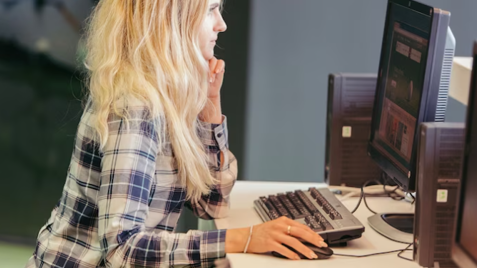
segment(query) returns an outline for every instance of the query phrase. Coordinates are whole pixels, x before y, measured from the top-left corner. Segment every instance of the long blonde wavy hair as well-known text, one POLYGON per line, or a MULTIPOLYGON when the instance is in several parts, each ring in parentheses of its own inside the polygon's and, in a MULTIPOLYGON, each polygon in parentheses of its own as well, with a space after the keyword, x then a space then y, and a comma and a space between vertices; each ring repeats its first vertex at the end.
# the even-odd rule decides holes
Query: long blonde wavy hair
POLYGON ((87 33, 87 47, 88 51, 85 64, 88 71, 89 92, 96 115, 94 126, 102 147, 106 144, 108 137, 108 114, 113 112, 127 120, 127 114, 119 108, 117 100, 122 98, 127 100, 131 96, 138 99, 147 105, 152 118, 166 118, 162 126, 157 126, 161 145, 166 137, 170 140, 177 165, 179 177, 183 185, 187 187, 187 199, 198 200, 202 194, 209 193, 210 187, 216 183, 209 170, 206 151, 199 138, 200 123, 197 118, 207 102, 208 79, 208 64, 202 55, 199 44, 199 32, 208 10, 208 1, 204 0, 101 0, 90 18, 87 33))

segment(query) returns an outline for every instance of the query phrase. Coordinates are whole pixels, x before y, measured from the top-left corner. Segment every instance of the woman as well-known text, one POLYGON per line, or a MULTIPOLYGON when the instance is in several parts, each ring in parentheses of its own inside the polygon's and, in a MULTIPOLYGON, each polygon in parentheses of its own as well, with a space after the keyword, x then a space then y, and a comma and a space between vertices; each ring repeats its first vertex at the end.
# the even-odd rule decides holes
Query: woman
POLYGON ((224 62, 213 57, 217 34, 227 29, 220 12, 221 0, 102 0, 94 11, 89 25, 87 67, 89 71, 89 97, 77 131, 76 141, 62 197, 45 226, 39 231, 37 247, 27 267, 167 267, 176 265, 211 266, 215 260, 233 252, 261 253, 275 251, 295 260, 298 255, 281 244, 288 244, 306 256, 317 257, 296 239, 299 237, 321 247, 324 241, 307 227, 285 218, 257 225, 254 230, 250 228, 202 232, 193 230, 185 234, 173 233, 183 206, 192 209, 197 216, 206 219, 225 217, 229 206, 229 196, 237 175, 237 162, 228 148, 226 120, 221 114, 220 93, 225 67, 224 62))

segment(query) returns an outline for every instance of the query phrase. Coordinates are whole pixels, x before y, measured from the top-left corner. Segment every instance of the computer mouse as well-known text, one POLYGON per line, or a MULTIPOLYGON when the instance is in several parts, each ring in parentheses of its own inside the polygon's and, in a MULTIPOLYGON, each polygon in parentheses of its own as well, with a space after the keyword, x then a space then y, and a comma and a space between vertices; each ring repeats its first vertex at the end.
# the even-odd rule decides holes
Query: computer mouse
MULTIPOLYGON (((317 260, 328 259, 333 255, 333 251, 331 248, 327 247, 316 247, 315 245, 305 242, 303 242, 304 245, 310 249, 318 256, 317 260)), ((308 260, 309 258, 305 256, 291 247, 287 245, 283 245, 292 251, 298 254, 298 256, 302 259, 306 259, 308 260)), ((272 255, 278 257, 282 258, 286 258, 286 257, 276 252, 272 252, 272 255)))

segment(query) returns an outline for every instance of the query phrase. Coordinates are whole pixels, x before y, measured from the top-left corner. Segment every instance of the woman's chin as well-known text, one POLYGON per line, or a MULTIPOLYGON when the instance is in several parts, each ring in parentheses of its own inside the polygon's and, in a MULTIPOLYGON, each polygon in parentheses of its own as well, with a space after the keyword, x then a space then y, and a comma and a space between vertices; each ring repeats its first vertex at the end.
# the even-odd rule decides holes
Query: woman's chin
POLYGON ((204 53, 204 52, 202 53, 205 60, 207 61, 211 60, 214 56, 214 50, 210 50, 212 51, 208 51, 204 53))

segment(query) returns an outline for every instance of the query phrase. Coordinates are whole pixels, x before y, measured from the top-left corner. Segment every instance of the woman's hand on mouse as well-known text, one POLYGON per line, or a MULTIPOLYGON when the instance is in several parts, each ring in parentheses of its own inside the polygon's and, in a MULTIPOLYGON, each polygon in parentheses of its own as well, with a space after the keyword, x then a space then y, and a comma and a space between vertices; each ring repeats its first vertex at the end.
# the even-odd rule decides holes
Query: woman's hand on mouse
MULTIPOLYGON (((299 255, 282 245, 287 245, 299 252, 310 259, 316 259, 317 257, 315 253, 298 240, 299 239, 310 243, 318 247, 325 247, 327 246, 322 237, 312 230, 307 226, 285 217, 283 217, 254 226, 247 253, 257 253, 276 252, 290 259, 300 260, 299 255), (288 228, 290 225, 290 234, 288 234, 288 228)), ((244 228, 240 229, 235 229, 227 230, 225 249, 226 253, 232 253, 243 252, 244 248, 249 236, 250 228, 244 228)))

